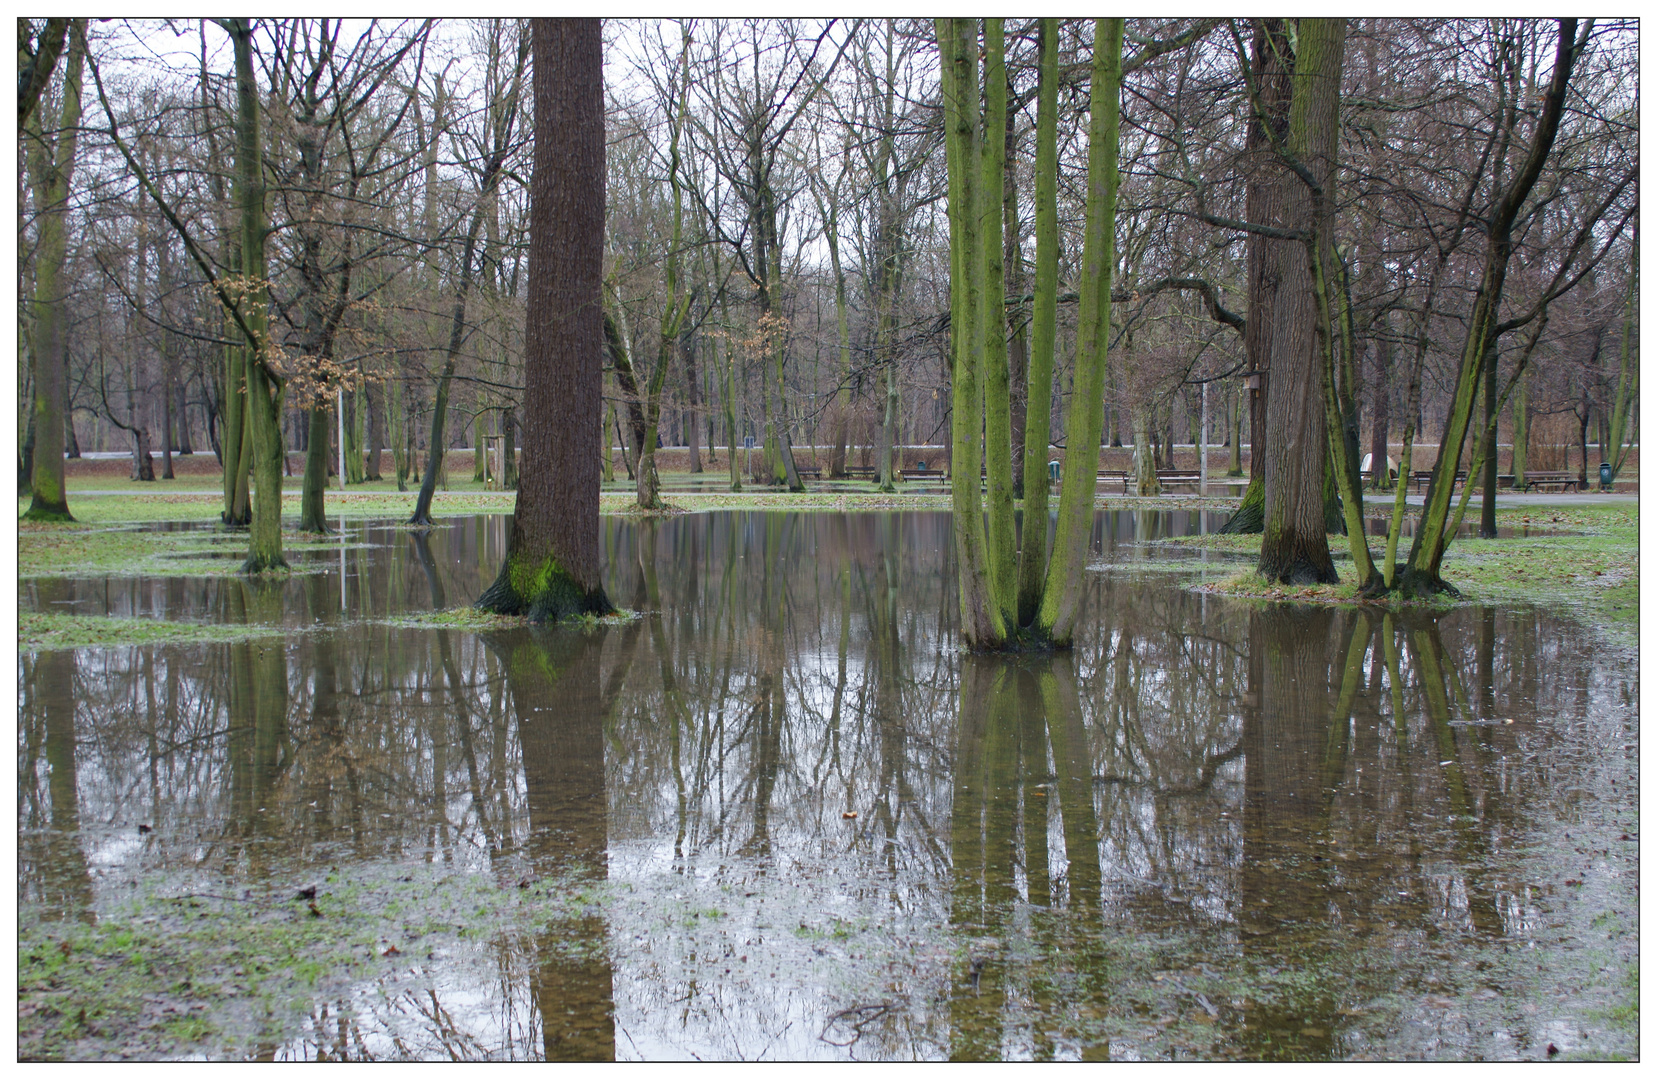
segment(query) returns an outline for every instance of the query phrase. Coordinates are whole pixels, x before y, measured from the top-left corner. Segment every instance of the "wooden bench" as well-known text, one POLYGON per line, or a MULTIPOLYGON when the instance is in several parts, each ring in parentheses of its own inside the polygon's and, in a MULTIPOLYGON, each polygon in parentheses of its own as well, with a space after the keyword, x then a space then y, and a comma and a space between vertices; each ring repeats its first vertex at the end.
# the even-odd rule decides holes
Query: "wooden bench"
POLYGON ((822 469, 814 467, 806 467, 804 468, 796 466, 796 473, 801 480, 809 479, 816 480, 820 480, 822 476, 822 469))
POLYGON ((1158 480, 1162 485, 1175 484, 1198 484, 1201 480, 1201 474, 1199 470, 1158 470, 1157 475, 1158 480))
POLYGON ((935 469, 910 469, 906 468, 899 471, 900 477, 905 481, 916 480, 944 482, 948 480, 948 473, 935 469))
POLYGON ((1096 484, 1107 482, 1120 482, 1122 486, 1122 493, 1126 495, 1132 475, 1128 470, 1118 470, 1098 469, 1096 476, 1096 484))
POLYGON ((1588 485, 1575 475, 1561 472, 1550 472, 1546 473, 1527 473, 1521 490, 1529 492, 1541 488, 1552 488, 1564 492, 1575 490, 1587 490, 1588 485))
POLYGON ((873 466, 856 466, 848 465, 843 468, 843 473, 846 478, 851 479, 874 480, 877 475, 877 469, 873 466))
MULTIPOLYGON (((1426 487, 1431 481, 1433 473, 1430 469, 1425 471, 1414 471, 1411 475, 1410 483, 1416 487, 1418 492, 1424 492, 1426 487)), ((1453 481, 1452 492, 1456 486, 1464 484, 1467 479, 1467 472, 1458 470, 1453 481)))

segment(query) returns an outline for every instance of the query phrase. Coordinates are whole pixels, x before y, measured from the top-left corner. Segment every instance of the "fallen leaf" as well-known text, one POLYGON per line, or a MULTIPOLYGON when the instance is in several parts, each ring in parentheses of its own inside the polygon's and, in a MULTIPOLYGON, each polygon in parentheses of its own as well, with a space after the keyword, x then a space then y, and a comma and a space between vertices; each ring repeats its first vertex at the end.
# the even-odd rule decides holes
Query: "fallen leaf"
POLYGON ((858 814, 854 811, 847 811, 842 814, 843 819, 847 819, 848 820, 857 818, 858 814))
POLYGON ((400 954, 400 952, 395 945, 392 945, 387 947, 382 954, 383 957, 392 957, 400 954))

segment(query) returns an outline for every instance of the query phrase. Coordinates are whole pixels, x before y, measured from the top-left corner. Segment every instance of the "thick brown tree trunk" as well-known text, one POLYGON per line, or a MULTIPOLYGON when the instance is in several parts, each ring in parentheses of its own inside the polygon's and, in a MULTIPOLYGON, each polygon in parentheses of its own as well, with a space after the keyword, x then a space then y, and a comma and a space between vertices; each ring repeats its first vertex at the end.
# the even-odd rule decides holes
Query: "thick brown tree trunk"
MULTIPOLYGON (((1319 314, 1309 247, 1299 241, 1277 244, 1277 290, 1272 308, 1271 375, 1267 396, 1273 436, 1265 451, 1265 506, 1259 571, 1267 580, 1291 584, 1330 583, 1338 581, 1327 544, 1324 475, 1329 448, 1318 328, 1319 314)), ((1333 149, 1338 133, 1338 97, 1344 30, 1338 20, 1301 20, 1287 149, 1301 157, 1326 194, 1333 185, 1333 149)), ((1318 201, 1309 185, 1280 165, 1287 223, 1326 249, 1332 210, 1327 200, 1318 201)))
POLYGON ((534 124, 533 171, 530 186, 530 239, 525 332, 524 457, 509 551, 496 581, 477 602, 480 608, 542 621, 613 610, 603 588, 599 520, 599 461, 591 451, 602 412, 600 351, 603 343, 602 269, 605 203, 604 91, 601 22, 597 19, 536 19, 532 23, 534 124))

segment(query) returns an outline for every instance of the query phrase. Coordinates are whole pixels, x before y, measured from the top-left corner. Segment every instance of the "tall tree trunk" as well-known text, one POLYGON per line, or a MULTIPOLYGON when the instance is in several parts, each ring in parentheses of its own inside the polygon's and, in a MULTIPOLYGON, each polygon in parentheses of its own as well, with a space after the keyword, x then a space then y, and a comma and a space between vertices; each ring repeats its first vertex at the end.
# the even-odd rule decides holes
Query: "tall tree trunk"
MULTIPOLYGON (((1287 137, 1294 56, 1286 28, 1282 19, 1264 19, 1256 23, 1251 52, 1251 78, 1259 98, 1246 130, 1244 159, 1247 176, 1245 215, 1251 224, 1282 227, 1287 183, 1295 182, 1274 163, 1273 141, 1287 137)), ((1254 387, 1249 390, 1250 481, 1239 508, 1221 529, 1222 533, 1261 533, 1264 526, 1266 453, 1273 309, 1280 276, 1278 265, 1285 242, 1250 232, 1245 239, 1248 288, 1248 312, 1244 340, 1248 376, 1254 387)))
POLYGON ((1371 484, 1378 490, 1390 489, 1391 481, 1387 460, 1389 452, 1390 400, 1389 378, 1392 350, 1390 315, 1383 312, 1378 325, 1380 330, 1375 339, 1371 437, 1371 484))
POLYGON ((688 406, 685 421, 685 437, 689 462, 689 471, 693 474, 701 474, 704 470, 700 452, 701 440, 701 416, 702 412, 696 366, 696 334, 688 329, 679 335, 679 350, 685 381, 688 406))
MULTIPOLYGON (((1497 444, 1497 355, 1493 342, 1485 359, 1483 387, 1485 433, 1482 441, 1483 461, 1480 538, 1495 538, 1497 534, 1496 517, 1496 490, 1498 465, 1497 444)), ((1468 483, 1473 483, 1470 475, 1468 483)))
POLYGON ((988 506, 988 567, 991 592, 1004 620, 1017 628, 1017 551, 1012 470, 1010 399, 1004 280, 1004 236, 1003 221, 1007 76, 1003 20, 991 18, 984 21, 985 65, 985 136, 981 143, 982 174, 979 191, 978 228, 983 266, 983 396, 985 404, 985 465, 988 506))
POLYGON ((1038 94, 1034 191, 1035 264, 1029 364, 1023 438, 1024 514, 1019 570, 1018 623, 1021 628, 1031 625, 1039 609, 1046 576, 1049 488, 1046 463, 1051 437, 1051 407, 1056 330, 1058 231, 1056 194, 1057 148, 1058 20, 1046 17, 1040 21, 1038 94))
POLYGON ((308 429, 298 531, 319 534, 328 534, 325 494, 329 475, 331 432, 334 416, 326 401, 319 398, 305 413, 308 429))
POLYGON ((367 438, 364 471, 364 480, 376 482, 381 480, 381 457, 385 439, 383 390, 375 390, 373 384, 364 382, 362 392, 364 408, 367 412, 367 438))
POLYGON ((1501 300, 1512 249, 1512 229, 1519 210, 1535 184, 1555 141, 1574 63, 1580 51, 1575 41, 1576 19, 1560 19, 1553 68, 1527 156, 1495 203, 1488 220, 1484 270, 1468 317, 1466 337, 1432 479, 1399 588, 1408 595, 1431 594, 1447 590, 1439 571, 1449 538, 1446 528, 1454 485, 1454 472, 1468 431, 1476 397, 1477 377, 1485 356, 1496 349, 1501 300))
POLYGON ((547 621, 584 613, 608 614, 612 609, 603 589, 600 539, 598 462, 592 453, 593 428, 601 416, 602 271, 605 197, 604 93, 601 22, 597 19, 536 19, 532 22, 534 126, 533 170, 530 185, 530 261, 525 338, 525 463, 516 501, 511 541, 498 578, 477 602, 482 609, 547 621))
MULTIPOLYGON (((1012 461, 1012 490, 1015 501, 1025 499, 1026 456, 1025 451, 1028 399, 1028 341, 1020 307, 1015 305, 1004 312, 1007 323, 1010 412, 1010 438, 1012 461)), ((1003 261, 1006 293, 1013 296, 1022 296, 1026 286, 1022 248, 1022 231, 1018 211, 1016 113, 1007 109, 1003 155, 1004 177, 1002 206, 1003 220, 1003 261)), ((1039 479, 1045 484, 1045 473, 1039 479)))
MULTIPOLYGON (((479 206, 474 210, 463 248, 459 279, 452 311, 450 338, 437 386, 428 437, 428 449, 421 483, 414 511, 407 524, 431 528, 435 523, 430 514, 430 508, 443 462, 445 447, 444 428, 452 380, 460 347, 464 339, 466 310, 473 274, 473 263, 477 239, 483 221, 483 202, 481 198, 479 206)), ((485 197, 492 188, 494 181, 493 176, 485 178, 485 197)))
POLYGON ((71 36, 66 60, 62 112, 51 158, 39 154, 43 174, 36 181, 39 220, 37 242, 34 308, 36 338, 33 415, 35 448, 30 465, 30 506, 23 516, 30 521, 73 521, 67 502, 64 463, 64 419, 67 406, 67 283, 62 279, 67 248, 65 224, 67 203, 74 167, 81 108, 82 67, 86 48, 84 19, 74 19, 68 30, 71 36))
MULTIPOLYGON (((1633 442, 1631 417, 1638 397, 1639 379, 1636 314, 1639 300, 1639 234, 1637 217, 1634 222, 1621 345, 1621 359, 1618 383, 1609 421, 1609 455, 1604 459, 1611 464, 1613 481, 1621 471, 1633 442)), ((1515 432, 1515 450, 1517 454, 1518 438, 1515 432)))
POLYGON ((969 649, 997 649, 1006 644, 1008 629, 991 587, 986 534, 979 491, 980 443, 983 418, 983 263, 980 244, 980 187, 978 42, 974 19, 938 19, 937 36, 942 59, 951 261, 952 500, 962 635, 969 649))
POLYGON ((271 354, 268 327, 268 290, 265 254, 266 226, 259 96, 251 59, 253 26, 250 19, 231 19, 227 24, 234 47, 237 93, 236 201, 240 210, 243 279, 249 283, 243 291, 240 320, 247 330, 244 354, 247 396, 251 421, 245 428, 250 438, 253 494, 249 556, 241 569, 248 574, 286 568, 281 539, 282 480, 286 458, 281 433, 283 387, 265 365, 271 354))
POLYGON ((1530 433, 1528 393, 1528 373, 1521 373, 1515 384, 1511 398, 1512 464, 1515 490, 1524 487, 1526 483, 1525 477, 1528 461, 1528 442, 1530 433))
POLYGON ((1098 19, 1095 24, 1095 50, 1090 101, 1087 199, 1083 251, 1078 284, 1077 360, 1071 408, 1066 419, 1067 442, 1056 535, 1035 627, 1038 635, 1061 646, 1070 643, 1083 592, 1089 540, 1092 529, 1103 420, 1103 398, 1109 338, 1111 285, 1115 252, 1115 216, 1118 185, 1119 117, 1124 19, 1098 19))
MULTIPOLYGON (((1271 365, 1267 408, 1273 435, 1266 448, 1264 524, 1258 570, 1268 581, 1297 584, 1338 582, 1328 547, 1324 511, 1324 473, 1329 451, 1323 368, 1319 346, 1319 285, 1306 243, 1284 242, 1278 245, 1278 282, 1272 310, 1271 365)), ((1300 19, 1286 149, 1300 159, 1324 152, 1338 133, 1338 90, 1343 29, 1338 20, 1300 19)), ((1323 243, 1312 190, 1280 163, 1285 200, 1285 216, 1290 227, 1317 236, 1313 243, 1323 243)))

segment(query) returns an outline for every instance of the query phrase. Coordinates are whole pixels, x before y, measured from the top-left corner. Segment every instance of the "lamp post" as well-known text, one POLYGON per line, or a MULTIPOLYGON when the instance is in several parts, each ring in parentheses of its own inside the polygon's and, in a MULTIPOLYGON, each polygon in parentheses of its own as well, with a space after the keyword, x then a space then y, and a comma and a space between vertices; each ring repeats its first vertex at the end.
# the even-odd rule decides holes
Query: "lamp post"
POLYGON ((345 431, 343 413, 343 387, 337 390, 336 412, 338 436, 338 466, 339 488, 342 494, 345 490, 346 486, 345 452, 344 439, 345 431))

